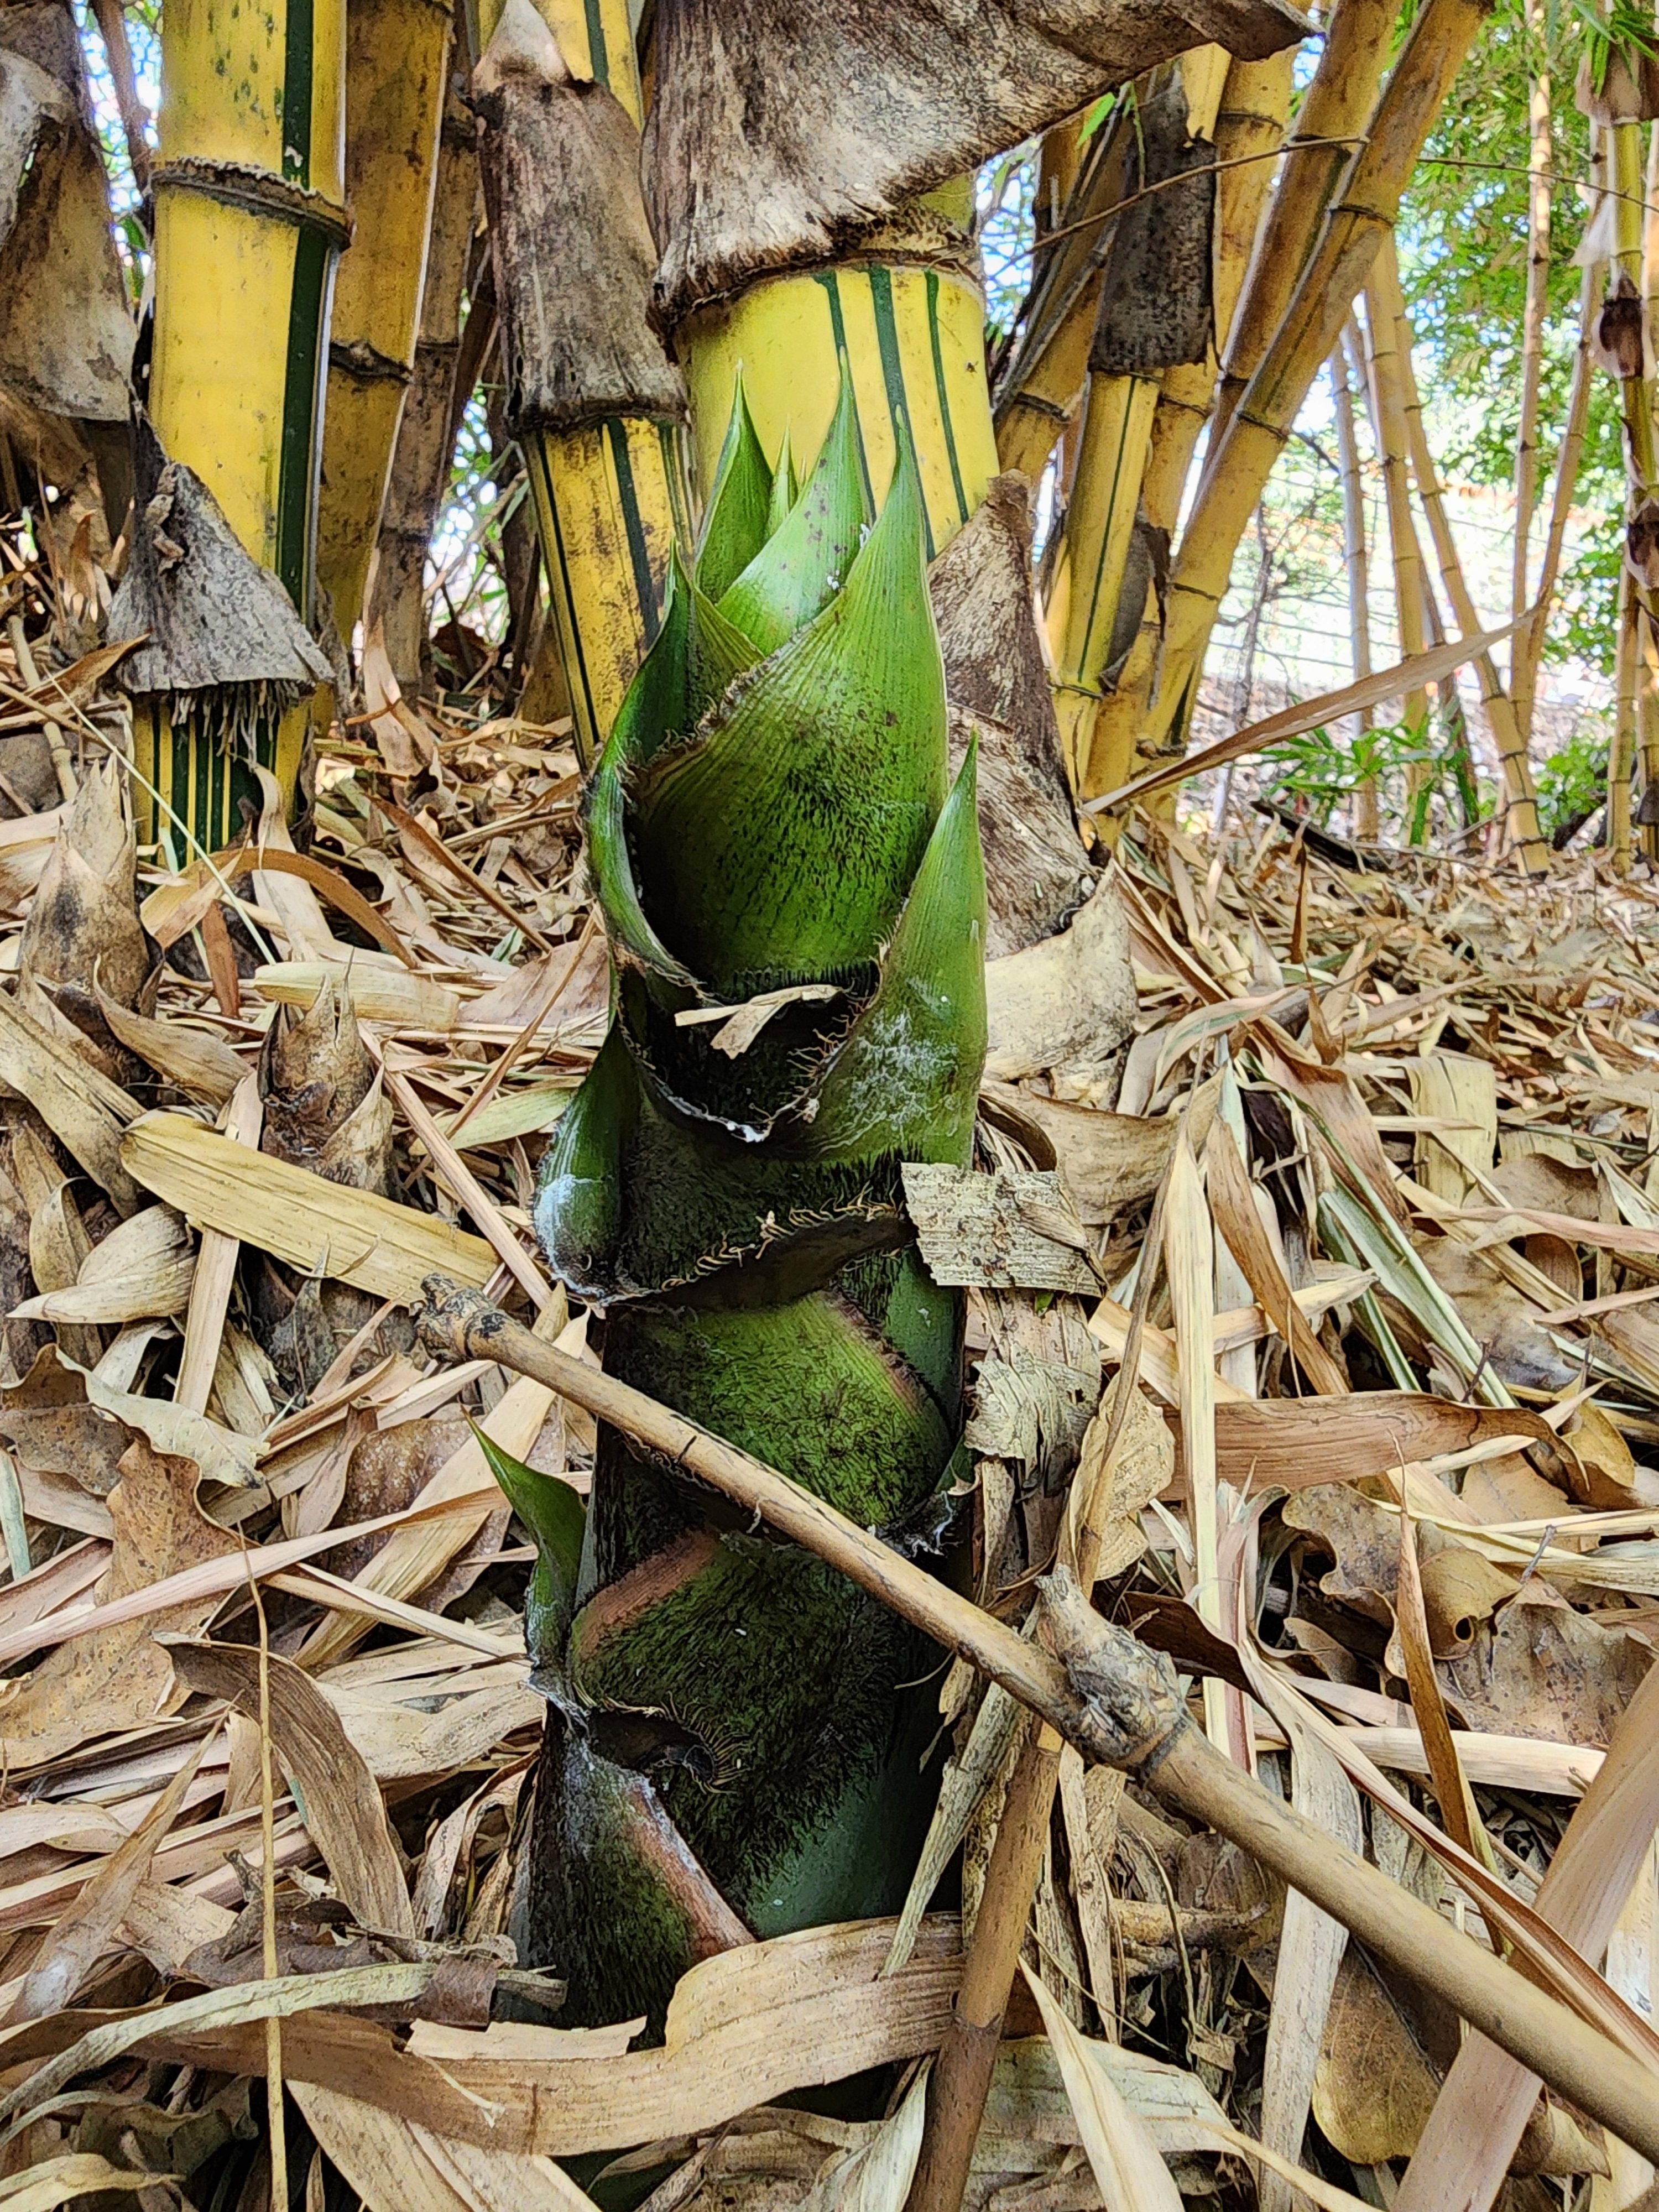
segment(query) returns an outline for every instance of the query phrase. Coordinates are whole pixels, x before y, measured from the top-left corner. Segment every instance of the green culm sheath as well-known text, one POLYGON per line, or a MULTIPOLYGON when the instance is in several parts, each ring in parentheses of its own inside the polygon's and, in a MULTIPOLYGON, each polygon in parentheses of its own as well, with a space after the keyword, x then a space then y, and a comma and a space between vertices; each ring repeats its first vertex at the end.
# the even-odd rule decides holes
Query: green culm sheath
MULTIPOLYGON (((943 666, 927 593, 920 488, 905 441, 881 514, 868 514, 849 381, 799 491, 788 453, 767 464, 740 391, 694 562, 674 560, 661 630, 635 679, 589 789, 587 844, 614 963, 611 1029, 548 1155, 535 1219, 549 1261, 570 1290, 603 1310, 605 1365, 909 1548, 940 1546, 961 1428, 962 1301, 926 1275, 902 1212, 901 1162, 968 1163, 985 1044, 984 894, 971 754, 951 786, 943 666)), ((907 1887, 933 1792, 922 1758, 936 1724, 932 1653, 895 1617, 809 1556, 744 1524, 698 1486, 605 1431, 574 1577, 568 1513, 520 1510, 544 1550, 531 1614, 535 1678, 550 1700, 528 1905, 533 1952, 568 1977, 572 2021, 661 2015, 674 1980, 697 1958, 740 1939, 895 1909, 907 1887)))

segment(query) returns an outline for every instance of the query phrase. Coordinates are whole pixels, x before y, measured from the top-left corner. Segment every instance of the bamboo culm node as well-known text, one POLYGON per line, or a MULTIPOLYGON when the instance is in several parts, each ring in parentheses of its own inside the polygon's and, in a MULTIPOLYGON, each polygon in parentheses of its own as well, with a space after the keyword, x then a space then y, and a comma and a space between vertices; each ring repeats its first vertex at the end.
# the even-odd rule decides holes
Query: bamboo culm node
POLYGON ((1557 2093, 1644 2156, 1659 2162, 1659 2079, 1644 2065, 1362 1858, 1289 1808, 1213 1747, 1188 1715, 1170 1662, 1097 1614, 1065 1568, 1039 1583, 1047 1650, 1025 1639, 790 1480, 631 1387, 546 1344, 477 1293, 436 1274, 427 1279, 419 1334, 429 1352, 455 1361, 483 1358, 537 1381, 698 1477, 838 1570, 999 1684, 1091 1760, 1125 1770, 1177 1812, 1231 1838, 1414 1982, 1436 1994, 1557 2093))

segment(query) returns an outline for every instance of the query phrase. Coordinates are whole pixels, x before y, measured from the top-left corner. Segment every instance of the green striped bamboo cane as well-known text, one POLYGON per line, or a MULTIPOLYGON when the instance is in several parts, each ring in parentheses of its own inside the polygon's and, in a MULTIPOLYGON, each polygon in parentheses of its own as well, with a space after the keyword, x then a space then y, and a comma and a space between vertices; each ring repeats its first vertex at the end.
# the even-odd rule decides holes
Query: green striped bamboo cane
POLYGON ((124 665, 120 678, 135 694, 135 757, 142 789, 160 793, 150 833, 168 823, 208 848, 225 844, 260 798, 256 770, 271 772, 289 805, 298 795, 311 696, 329 671, 306 634, 312 607, 322 406, 334 265, 349 234, 343 200, 343 7, 341 0, 280 0, 247 18, 198 0, 172 0, 163 27, 160 157, 155 166, 155 301, 149 401, 159 453, 140 445, 140 540, 164 475, 175 526, 156 514, 148 555, 128 574, 115 610, 152 639, 124 665), (200 536, 177 562, 167 552, 198 489, 206 495, 200 536), (287 597, 287 618, 266 586, 273 575, 287 597))

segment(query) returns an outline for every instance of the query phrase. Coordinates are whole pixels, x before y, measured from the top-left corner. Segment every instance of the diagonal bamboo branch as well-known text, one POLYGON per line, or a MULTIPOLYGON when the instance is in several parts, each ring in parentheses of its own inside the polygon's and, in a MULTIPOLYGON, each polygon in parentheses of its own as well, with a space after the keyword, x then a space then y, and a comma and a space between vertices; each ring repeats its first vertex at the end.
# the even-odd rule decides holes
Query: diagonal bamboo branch
POLYGON ((1364 1861, 1291 1810, 1211 1747, 1187 1715, 1168 1663, 1093 1613, 1065 1573, 1049 1578, 1044 1594, 1056 1656, 1031 1644, 796 1485, 635 1389, 541 1341, 481 1297, 437 1276, 428 1278, 421 1332, 433 1353, 454 1359, 483 1357, 540 1382, 709 1485, 813 1553, 994 1680, 1073 1743, 1086 1759, 1125 1769, 1178 1810, 1230 1837, 1414 1981, 1442 1996, 1467 2020, 1643 2155, 1659 2159, 1659 2083, 1651 2069, 1364 1861))

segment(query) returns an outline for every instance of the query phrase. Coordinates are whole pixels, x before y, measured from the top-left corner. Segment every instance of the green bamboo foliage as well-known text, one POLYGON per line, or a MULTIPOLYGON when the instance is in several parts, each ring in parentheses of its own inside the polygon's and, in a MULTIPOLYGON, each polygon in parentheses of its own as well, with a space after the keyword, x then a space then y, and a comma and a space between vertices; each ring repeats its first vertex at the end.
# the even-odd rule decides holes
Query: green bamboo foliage
MULTIPOLYGON (((613 951, 613 1026, 549 1157, 536 1222, 550 1262, 570 1288, 604 1308, 605 1367, 781 1468, 857 1520, 918 1547, 939 1542, 960 1429, 961 1299, 931 1283, 902 1218, 901 1162, 968 1162, 985 1043, 984 895, 972 756, 948 782, 944 672, 926 587, 920 486, 907 442, 874 526, 865 507, 851 386, 845 376, 835 422, 798 496, 787 454, 769 465, 739 394, 695 563, 673 562, 663 628, 626 699, 589 793, 588 852, 613 951)), ((686 1964, 730 1941, 895 1907, 928 1809, 919 1765, 929 1724, 917 1683, 929 1660, 897 1620, 809 1557, 721 1514, 710 1495, 603 1431, 573 1620, 546 1607, 534 1662, 551 1703, 532 1884, 536 1949, 569 1977, 574 2018, 656 2014, 686 1964)))

